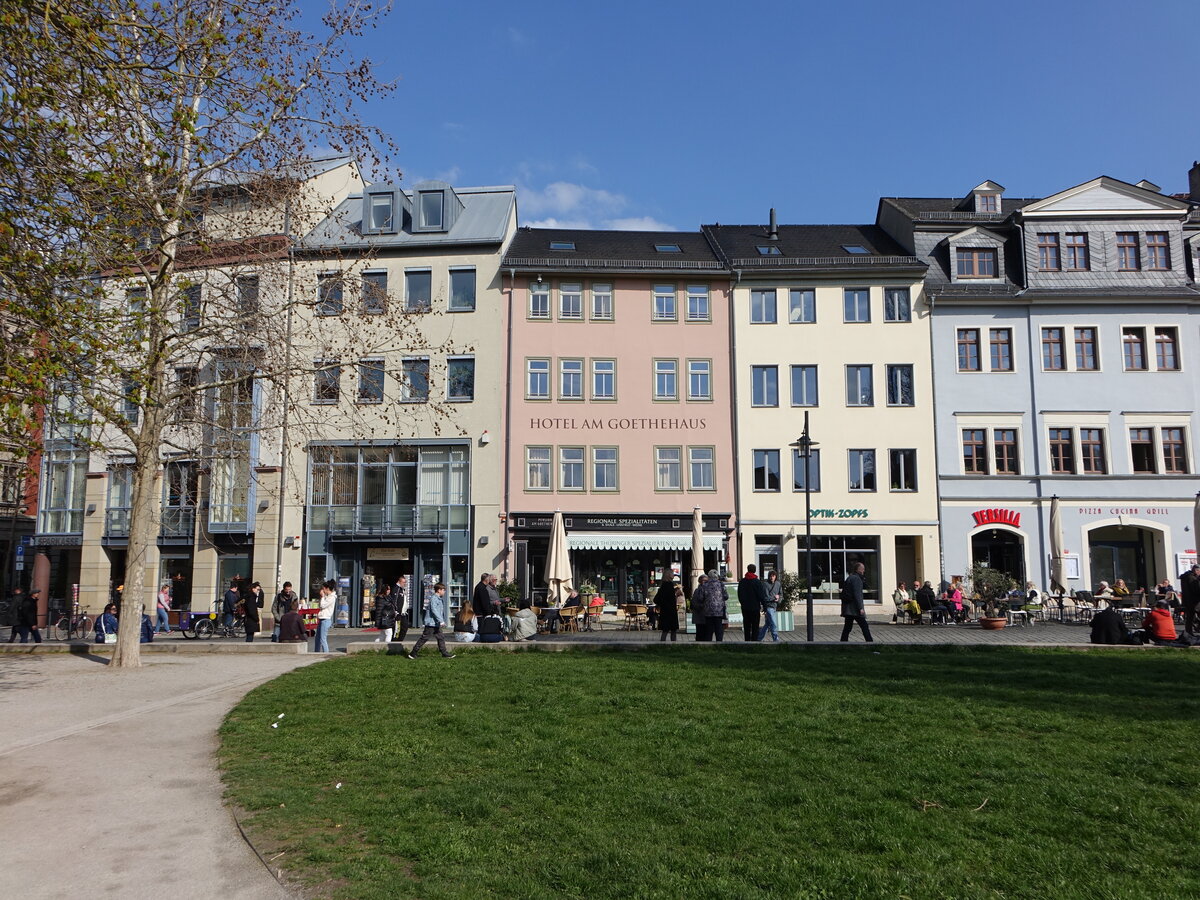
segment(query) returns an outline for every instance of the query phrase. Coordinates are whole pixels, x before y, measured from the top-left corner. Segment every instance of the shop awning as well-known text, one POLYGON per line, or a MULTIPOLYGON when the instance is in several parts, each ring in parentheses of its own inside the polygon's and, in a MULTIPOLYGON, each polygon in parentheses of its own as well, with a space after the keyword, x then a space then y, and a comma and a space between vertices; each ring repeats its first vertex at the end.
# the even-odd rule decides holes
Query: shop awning
MULTIPOLYGON (((690 551, 692 546, 692 537, 690 532, 677 534, 646 532, 590 532, 568 531, 567 537, 569 549, 664 550, 690 551)), ((723 538, 718 535, 704 535, 703 540, 704 550, 721 550, 723 538)))

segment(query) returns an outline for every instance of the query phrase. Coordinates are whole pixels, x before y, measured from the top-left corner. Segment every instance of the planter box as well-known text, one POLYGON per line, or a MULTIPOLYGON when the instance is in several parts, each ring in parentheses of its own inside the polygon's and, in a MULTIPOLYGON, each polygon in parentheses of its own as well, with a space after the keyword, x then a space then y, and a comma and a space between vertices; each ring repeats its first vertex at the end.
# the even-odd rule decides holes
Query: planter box
POLYGON ((979 621, 982 629, 987 630, 999 630, 1004 628, 1007 620, 1003 617, 981 617, 979 621))

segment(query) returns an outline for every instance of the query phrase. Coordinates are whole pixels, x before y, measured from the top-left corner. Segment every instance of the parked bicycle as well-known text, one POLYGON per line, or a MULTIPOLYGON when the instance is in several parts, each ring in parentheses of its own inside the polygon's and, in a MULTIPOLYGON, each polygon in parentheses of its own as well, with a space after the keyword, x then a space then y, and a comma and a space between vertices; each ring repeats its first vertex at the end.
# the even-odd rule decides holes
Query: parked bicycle
POLYGON ((223 618, 214 614, 209 617, 193 619, 192 626, 197 638, 210 639, 214 637, 237 637, 244 634, 244 615, 235 616, 233 624, 228 626, 224 624, 223 618))
POLYGON ((75 603, 71 613, 62 615, 53 625, 51 631, 53 638, 60 641, 81 640, 90 640, 93 627, 93 619, 80 609, 79 603, 75 603))

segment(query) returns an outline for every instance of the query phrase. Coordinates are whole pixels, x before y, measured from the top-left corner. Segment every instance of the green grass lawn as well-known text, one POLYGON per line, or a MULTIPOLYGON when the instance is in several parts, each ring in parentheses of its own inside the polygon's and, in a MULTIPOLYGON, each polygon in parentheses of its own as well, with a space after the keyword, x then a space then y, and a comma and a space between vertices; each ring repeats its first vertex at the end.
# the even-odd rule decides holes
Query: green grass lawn
POLYGON ((678 647, 637 652, 461 653, 455 661, 364 654, 299 669, 252 692, 229 716, 222 730, 221 756, 231 800, 246 811, 246 827, 266 857, 320 897, 720 898, 969 897, 1108 898, 1200 896, 1196 843, 1200 836, 1200 656, 1184 651, 1080 652, 985 648, 866 648, 678 647))

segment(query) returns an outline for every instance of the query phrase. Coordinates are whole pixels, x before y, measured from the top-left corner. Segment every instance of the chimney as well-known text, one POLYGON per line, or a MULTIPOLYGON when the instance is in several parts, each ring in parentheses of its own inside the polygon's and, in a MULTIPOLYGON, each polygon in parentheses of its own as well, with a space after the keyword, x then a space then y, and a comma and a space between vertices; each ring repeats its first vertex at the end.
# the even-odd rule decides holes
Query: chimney
POLYGON ((1200 162, 1194 161, 1193 165, 1189 171, 1188 176, 1189 188, 1188 195, 1188 199, 1195 202, 1200 202, 1200 162))
POLYGON ((769 240, 776 241, 779 239, 777 225, 775 208, 770 208, 770 217, 769 232, 768 236, 769 240))
POLYGON ((1143 179, 1134 186, 1157 193, 1161 193, 1161 187, 1148 180, 1143 179))

